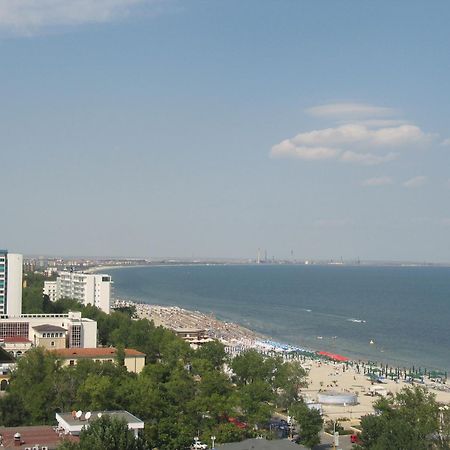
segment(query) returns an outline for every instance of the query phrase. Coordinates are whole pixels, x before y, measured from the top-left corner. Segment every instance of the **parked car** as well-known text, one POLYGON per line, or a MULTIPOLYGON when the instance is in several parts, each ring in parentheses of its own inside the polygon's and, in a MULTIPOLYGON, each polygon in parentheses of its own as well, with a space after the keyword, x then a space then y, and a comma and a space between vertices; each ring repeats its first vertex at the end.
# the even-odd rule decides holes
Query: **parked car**
POLYGON ((355 433, 350 436, 350 439, 351 443, 356 444, 362 444, 362 441, 360 439, 359 434, 355 433))

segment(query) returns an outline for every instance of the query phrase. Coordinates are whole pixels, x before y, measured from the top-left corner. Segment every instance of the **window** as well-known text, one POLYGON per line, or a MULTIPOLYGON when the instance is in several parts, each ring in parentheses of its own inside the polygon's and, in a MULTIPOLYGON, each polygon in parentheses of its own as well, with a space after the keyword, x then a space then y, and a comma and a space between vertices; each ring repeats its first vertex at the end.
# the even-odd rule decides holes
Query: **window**
POLYGON ((55 342, 53 341, 51 341, 51 346, 55 346, 55 342))
POLYGON ((74 366, 75 365, 75 361, 74 360, 70 360, 69 363, 70 366, 74 366))
POLYGON ((0 323, 0 338, 20 336, 28 339, 29 326, 28 322, 6 322, 4 323, 0 323))
POLYGON ((74 348, 80 348, 81 346, 81 325, 72 325, 69 332, 69 347, 74 348))

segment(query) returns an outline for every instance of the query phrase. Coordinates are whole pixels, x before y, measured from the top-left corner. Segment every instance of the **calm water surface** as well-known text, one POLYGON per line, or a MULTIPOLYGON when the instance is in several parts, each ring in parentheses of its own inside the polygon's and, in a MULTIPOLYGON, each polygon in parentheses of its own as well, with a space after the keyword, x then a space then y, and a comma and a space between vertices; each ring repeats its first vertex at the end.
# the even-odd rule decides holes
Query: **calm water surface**
POLYGON ((319 350, 335 351, 352 357, 394 363, 403 367, 424 366, 429 368, 450 369, 450 268, 421 267, 308 266, 246 265, 230 266, 185 266, 139 267, 110 270, 115 286, 115 296, 154 304, 173 305, 215 314, 218 318, 239 323, 280 341, 319 350))

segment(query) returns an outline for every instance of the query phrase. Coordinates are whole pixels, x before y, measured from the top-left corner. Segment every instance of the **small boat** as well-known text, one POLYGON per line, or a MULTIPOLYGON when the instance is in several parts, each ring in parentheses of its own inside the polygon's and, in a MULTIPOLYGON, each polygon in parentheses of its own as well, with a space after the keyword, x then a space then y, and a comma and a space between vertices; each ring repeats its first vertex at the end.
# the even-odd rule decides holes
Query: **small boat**
POLYGON ((323 339, 323 337, 321 336, 317 336, 317 339, 323 339))
POLYGON ((369 343, 370 344, 374 344, 374 341, 371 339, 369 343))

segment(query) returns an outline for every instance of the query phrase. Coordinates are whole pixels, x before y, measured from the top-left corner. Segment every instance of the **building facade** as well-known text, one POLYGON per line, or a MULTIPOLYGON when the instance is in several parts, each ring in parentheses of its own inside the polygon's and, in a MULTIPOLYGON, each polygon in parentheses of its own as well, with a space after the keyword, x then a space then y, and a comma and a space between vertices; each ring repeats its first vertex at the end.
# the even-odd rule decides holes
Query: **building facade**
POLYGON ((90 304, 98 308, 107 313, 110 313, 112 280, 110 275, 104 274, 89 274, 78 272, 73 272, 65 271, 59 273, 57 280, 56 295, 57 299, 66 298, 73 298, 86 305, 90 304))
POLYGON ((22 309, 22 286, 23 264, 23 255, 10 253, 6 250, 0 250, 0 315, 5 314, 12 316, 20 316, 22 309))
MULTIPOLYGON (((97 362, 108 362, 117 363, 117 349, 112 347, 107 347, 103 348, 90 348, 70 349, 66 348, 62 349, 55 349, 54 353, 64 366, 70 365, 71 366, 76 365, 79 360, 88 359, 97 362)), ((145 354, 134 349, 124 349, 124 365, 129 372, 140 373, 143 369, 145 365, 145 354)))
POLYGON ((58 298, 58 282, 56 281, 44 281, 44 283, 43 294, 48 296, 50 300, 50 301, 54 302, 59 299, 58 298))
POLYGON ((61 348, 64 341, 64 347, 73 348, 91 348, 97 346, 97 322, 93 320, 81 317, 81 312, 70 312, 67 314, 24 314, 17 317, 12 317, 5 315, 0 316, 0 340, 13 337, 21 337, 31 341, 33 345, 37 346, 41 345, 47 348, 61 348))

